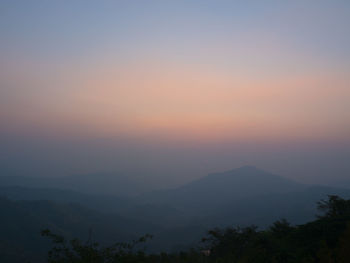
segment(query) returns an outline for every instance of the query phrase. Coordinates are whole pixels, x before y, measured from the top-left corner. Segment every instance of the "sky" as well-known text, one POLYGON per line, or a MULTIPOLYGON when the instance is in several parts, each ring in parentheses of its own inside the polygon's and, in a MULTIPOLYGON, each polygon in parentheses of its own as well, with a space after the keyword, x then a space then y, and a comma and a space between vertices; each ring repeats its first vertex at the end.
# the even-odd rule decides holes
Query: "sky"
POLYGON ((165 1, 31 1, 3 0, 0 4, 0 166, 3 174, 40 175, 50 176, 101 171, 121 171, 127 174, 140 174, 149 180, 166 185, 185 182, 210 172, 225 170, 248 164, 257 166, 303 182, 322 183, 350 178, 350 39, 350 1, 224 1, 191 0, 165 1))

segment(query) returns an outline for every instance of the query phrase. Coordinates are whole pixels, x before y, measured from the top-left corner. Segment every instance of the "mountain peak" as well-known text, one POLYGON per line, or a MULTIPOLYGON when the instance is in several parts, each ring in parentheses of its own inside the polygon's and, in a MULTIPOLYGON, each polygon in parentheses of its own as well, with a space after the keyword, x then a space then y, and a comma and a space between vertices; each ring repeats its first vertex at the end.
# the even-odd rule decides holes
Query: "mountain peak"
POLYGON ((233 170, 243 171, 241 170, 250 171, 263 171, 258 168, 254 166, 250 165, 244 165, 246 166, 242 166, 238 168, 237 168, 233 170))
POLYGON ((250 165, 244 165, 246 166, 241 166, 241 167, 230 170, 223 172, 215 173, 211 175, 224 175, 241 174, 266 174, 267 172, 254 166, 250 165))

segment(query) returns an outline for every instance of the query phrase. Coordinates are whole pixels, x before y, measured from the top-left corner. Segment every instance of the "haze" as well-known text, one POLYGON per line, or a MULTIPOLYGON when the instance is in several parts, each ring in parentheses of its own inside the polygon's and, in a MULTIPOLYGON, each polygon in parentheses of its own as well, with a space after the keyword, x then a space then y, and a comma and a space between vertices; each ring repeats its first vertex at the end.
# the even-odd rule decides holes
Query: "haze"
POLYGON ((121 173, 143 182, 149 182, 158 187, 176 186, 215 171, 222 171, 248 164, 257 166, 301 182, 334 184, 349 178, 350 134, 350 3, 345 1, 272 1, 28 1, 1 1, 0 22, 0 172, 7 175, 56 176, 101 172, 121 173))

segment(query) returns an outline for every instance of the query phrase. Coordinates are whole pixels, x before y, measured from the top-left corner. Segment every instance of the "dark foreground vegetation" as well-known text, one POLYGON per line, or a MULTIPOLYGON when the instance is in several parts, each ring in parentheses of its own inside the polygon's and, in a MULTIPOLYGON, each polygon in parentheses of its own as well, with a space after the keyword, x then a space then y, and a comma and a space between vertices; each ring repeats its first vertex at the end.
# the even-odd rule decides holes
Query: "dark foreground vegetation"
POLYGON ((48 263, 127 263, 138 262, 142 263, 171 262, 208 263, 212 262, 219 263, 239 263, 248 262, 257 263, 264 262, 269 263, 280 262, 303 263, 314 262, 341 263, 350 262, 350 201, 333 195, 327 200, 323 200, 318 203, 318 207, 322 214, 314 221, 302 225, 292 226, 284 219, 276 222, 266 230, 259 230, 254 226, 242 228, 238 227, 234 228, 216 229, 210 230, 202 240, 201 247, 184 252, 153 254, 145 253, 144 247, 151 236, 147 235, 135 241, 128 243, 117 243, 108 247, 102 247, 91 239, 86 242, 75 239, 68 241, 58 235, 53 234, 49 230, 45 230, 41 233, 52 240, 54 244, 48 255, 48 263))

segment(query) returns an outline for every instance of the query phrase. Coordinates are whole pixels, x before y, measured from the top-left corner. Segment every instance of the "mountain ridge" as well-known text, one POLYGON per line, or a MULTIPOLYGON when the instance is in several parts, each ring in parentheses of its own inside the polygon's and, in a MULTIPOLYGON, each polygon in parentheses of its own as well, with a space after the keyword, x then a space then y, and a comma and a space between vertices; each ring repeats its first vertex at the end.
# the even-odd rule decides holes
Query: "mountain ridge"
POLYGON ((143 194, 138 198, 144 202, 152 202, 168 203, 172 205, 183 207, 189 206, 194 207, 201 203, 210 206, 214 206, 249 196, 254 196, 266 193, 266 192, 277 193, 291 192, 303 189, 307 186, 294 181, 262 170, 252 166, 244 166, 235 169, 219 173, 212 173, 206 176, 176 188, 158 191, 154 191, 149 193, 143 194))

